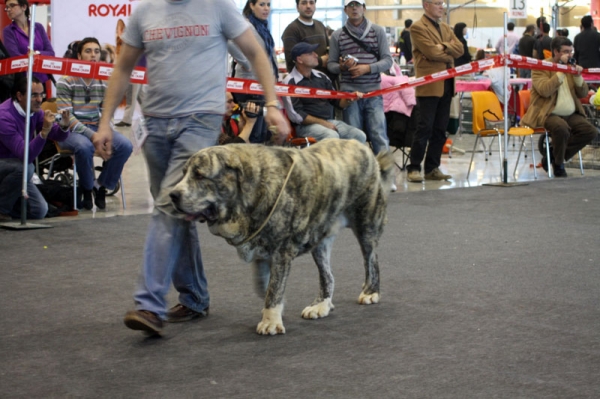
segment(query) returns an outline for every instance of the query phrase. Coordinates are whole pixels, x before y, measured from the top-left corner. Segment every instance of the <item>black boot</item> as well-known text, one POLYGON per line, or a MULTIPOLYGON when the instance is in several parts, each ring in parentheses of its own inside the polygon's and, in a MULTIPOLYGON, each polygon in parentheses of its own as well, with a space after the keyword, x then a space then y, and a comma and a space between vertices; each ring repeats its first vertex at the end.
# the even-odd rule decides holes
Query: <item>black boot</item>
POLYGON ((553 164, 553 166, 554 176, 558 178, 565 178, 567 177, 567 173, 565 170, 564 164, 556 165, 558 164, 553 164))
POLYGON ((83 189, 81 190, 82 192, 83 198, 79 207, 79 208, 83 208, 87 210, 91 210, 93 207, 92 190, 87 190, 83 189))
POLYGON ((95 188, 95 186, 93 190, 95 199, 94 201, 96 205, 99 209, 104 210, 106 206, 105 198, 106 196, 106 188, 102 185, 99 189, 95 188))

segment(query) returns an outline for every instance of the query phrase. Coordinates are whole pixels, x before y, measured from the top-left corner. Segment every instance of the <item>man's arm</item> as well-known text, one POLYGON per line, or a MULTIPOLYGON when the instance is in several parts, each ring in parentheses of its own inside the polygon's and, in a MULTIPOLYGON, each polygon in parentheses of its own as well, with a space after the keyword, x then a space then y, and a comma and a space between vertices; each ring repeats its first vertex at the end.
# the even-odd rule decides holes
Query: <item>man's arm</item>
POLYGON ((57 83, 56 88, 56 105, 59 110, 69 108, 72 110, 69 120, 69 129, 74 133, 83 134, 91 140, 95 132, 80 122, 75 116, 76 111, 73 101, 73 89, 70 83, 66 77, 62 77, 57 83))
POLYGON ((547 98, 553 95, 559 88, 563 77, 564 79, 564 74, 560 72, 552 74, 551 71, 537 70, 533 69, 532 72, 532 84, 535 89, 540 95, 542 97, 547 98))
MULTIPOLYGON (((439 62, 450 63, 454 61, 454 57, 448 54, 442 49, 439 47, 443 47, 441 43, 437 43, 431 39, 426 28, 424 26, 413 24, 411 28, 411 38, 413 45, 413 49, 419 49, 424 56, 429 60, 439 62)), ((458 42, 461 46, 461 51, 458 55, 462 54, 462 43, 458 42)))
POLYGON ((251 28, 248 28, 240 35, 234 39, 234 41, 251 63, 254 72, 263 89, 265 100, 265 104, 268 108, 265 118, 269 125, 276 129, 278 137, 277 143, 283 143, 287 137, 290 131, 290 126, 280 111, 275 107, 268 105, 278 101, 275 91, 275 80, 271 69, 271 65, 264 50, 255 38, 251 28))
POLYGON ((112 136, 113 132, 110 125, 110 122, 115 111, 122 99, 129 84, 131 74, 139 57, 143 54, 143 49, 131 46, 124 42, 108 83, 108 87, 106 93, 103 104, 103 112, 97 133, 93 136, 92 140, 98 154, 105 160, 110 158, 112 150, 112 136))

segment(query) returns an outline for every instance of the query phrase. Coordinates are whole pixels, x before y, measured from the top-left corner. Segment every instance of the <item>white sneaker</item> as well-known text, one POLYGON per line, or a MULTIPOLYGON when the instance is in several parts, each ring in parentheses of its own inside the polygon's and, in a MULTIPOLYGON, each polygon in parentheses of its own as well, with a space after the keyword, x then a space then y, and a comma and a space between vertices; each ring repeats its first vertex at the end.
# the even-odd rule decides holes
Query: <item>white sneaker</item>
POLYGON ((392 182, 391 187, 391 192, 395 192, 397 191, 397 187, 394 182, 393 184, 392 182))

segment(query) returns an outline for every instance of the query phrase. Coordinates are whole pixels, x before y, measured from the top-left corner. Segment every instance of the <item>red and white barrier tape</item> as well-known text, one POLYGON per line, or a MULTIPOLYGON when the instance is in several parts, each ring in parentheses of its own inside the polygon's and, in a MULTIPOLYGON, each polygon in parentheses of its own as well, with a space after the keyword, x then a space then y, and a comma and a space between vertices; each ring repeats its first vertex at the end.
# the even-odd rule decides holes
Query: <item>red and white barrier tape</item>
MULTIPOLYGON (((39 55, 34 55, 33 72, 92 78, 103 80, 108 80, 113 70, 113 64, 77 60, 39 55)), ((504 56, 499 55, 494 57, 476 61, 427 76, 417 78, 411 77, 406 83, 375 91, 364 94, 363 98, 373 97, 392 92, 481 71, 503 66, 504 56)), ((313 98, 348 99, 357 98, 353 93, 333 91, 281 84, 277 84, 275 88, 278 95, 283 96, 313 98)), ((508 66, 518 68, 548 70, 573 74, 577 73, 576 69, 570 65, 557 64, 518 55, 508 55, 508 66)), ((231 92, 249 94, 263 94, 262 87, 257 81, 237 78, 227 78, 227 90, 231 92)), ((21 56, 0 60, 0 75, 9 74, 26 71, 28 66, 28 56, 21 56)), ((147 83, 146 68, 136 67, 132 73, 130 81, 134 83, 143 84, 147 83)), ((582 71, 587 74, 600 74, 600 68, 589 68, 582 71)))

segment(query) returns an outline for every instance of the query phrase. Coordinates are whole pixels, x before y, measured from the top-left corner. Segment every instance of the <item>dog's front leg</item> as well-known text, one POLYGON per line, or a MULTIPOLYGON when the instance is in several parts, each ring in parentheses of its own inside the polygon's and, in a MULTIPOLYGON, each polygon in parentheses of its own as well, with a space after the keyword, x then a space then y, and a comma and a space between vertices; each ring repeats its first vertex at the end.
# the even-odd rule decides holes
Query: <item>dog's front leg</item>
POLYGON ((332 245, 336 236, 330 236, 321 241, 317 247, 312 252, 313 259, 317 265, 319 271, 320 287, 320 291, 318 296, 311 305, 306 307, 302 312, 302 317, 306 319, 315 319, 327 317, 334 306, 332 302, 332 298, 334 289, 334 278, 331 269, 331 261, 330 263, 332 245))
POLYGON ((285 334, 285 329, 283 325, 282 318, 284 303, 284 295, 285 287, 291 264, 291 258, 283 260, 281 256, 274 256, 271 260, 271 270, 269 283, 265 298, 265 306, 262 312, 263 317, 257 328, 257 333, 263 335, 285 334))

